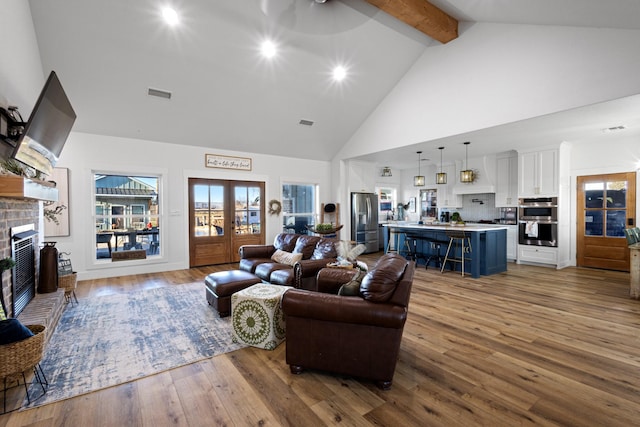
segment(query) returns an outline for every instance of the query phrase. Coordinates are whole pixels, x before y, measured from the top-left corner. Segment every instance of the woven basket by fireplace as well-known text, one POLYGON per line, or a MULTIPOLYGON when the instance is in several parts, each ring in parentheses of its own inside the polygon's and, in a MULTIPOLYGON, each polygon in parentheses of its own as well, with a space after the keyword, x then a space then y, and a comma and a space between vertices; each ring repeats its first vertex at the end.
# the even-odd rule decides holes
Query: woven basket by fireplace
POLYGON ((75 271, 70 274, 64 275, 58 277, 58 287, 64 289, 65 293, 69 293, 73 291, 76 287, 77 283, 77 274, 75 271))
MULTIPOLYGON (((41 325, 24 325, 34 333, 32 337, 16 342, 8 344, 0 345, 0 382, 4 383, 4 393, 7 394, 7 385, 14 381, 18 382, 22 379, 29 402, 31 398, 27 389, 25 371, 33 369, 36 381, 42 386, 43 393, 46 391, 44 387, 48 384, 39 364, 43 356, 45 333, 45 326, 41 325)), ((2 413, 8 412, 6 406, 6 399, 5 399, 2 413)))
POLYGON ((64 289, 65 293, 65 301, 73 305, 74 301, 78 304, 78 300, 75 291, 77 284, 77 272, 73 272, 70 274, 63 275, 58 277, 58 288, 64 289))
POLYGON ((21 373, 33 367, 40 362, 43 355, 44 342, 45 334, 44 335, 45 326, 41 325, 24 325, 34 333, 34 336, 28 338, 21 341, 3 345, 0 345, 0 379, 7 378, 13 375, 21 373))

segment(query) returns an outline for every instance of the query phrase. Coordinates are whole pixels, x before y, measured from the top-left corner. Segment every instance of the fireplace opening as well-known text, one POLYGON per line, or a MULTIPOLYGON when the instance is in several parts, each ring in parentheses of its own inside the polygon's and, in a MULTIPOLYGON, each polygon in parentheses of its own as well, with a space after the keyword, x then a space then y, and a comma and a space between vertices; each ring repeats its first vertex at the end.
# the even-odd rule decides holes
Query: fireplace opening
POLYGON ((35 282, 35 236, 37 235, 34 224, 20 226, 11 228, 12 253, 12 257, 16 264, 13 270, 12 278, 13 312, 15 318, 35 296, 36 291, 35 282))

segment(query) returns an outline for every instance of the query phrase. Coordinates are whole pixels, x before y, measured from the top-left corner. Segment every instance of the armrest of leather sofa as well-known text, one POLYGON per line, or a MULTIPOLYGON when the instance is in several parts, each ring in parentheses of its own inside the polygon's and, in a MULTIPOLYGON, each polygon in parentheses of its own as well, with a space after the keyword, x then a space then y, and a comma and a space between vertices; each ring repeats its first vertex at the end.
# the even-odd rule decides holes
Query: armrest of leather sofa
POLYGON ((275 249, 274 245, 244 245, 239 248, 239 254, 241 259, 256 258, 269 258, 275 253, 275 249))
MULTIPOLYGON (((301 286, 305 278, 311 278, 311 281, 315 283, 316 276, 318 272, 325 268, 328 263, 334 262, 338 259, 332 258, 328 258, 326 259, 311 259, 298 261, 294 266, 295 279, 298 286, 306 289, 310 289, 305 286, 301 286)), ((311 286, 314 288, 309 290, 317 290, 315 286, 311 286)))
POLYGON ((377 303, 370 302, 356 296, 341 296, 296 289, 291 289, 284 294, 282 302, 283 310, 286 316, 340 323, 358 324, 397 329, 403 328, 407 315, 406 308, 395 304, 377 303))
POLYGON ((316 289, 317 292, 337 294, 341 286, 352 280, 356 272, 354 269, 332 268, 325 268, 319 270, 316 277, 317 284, 316 289))

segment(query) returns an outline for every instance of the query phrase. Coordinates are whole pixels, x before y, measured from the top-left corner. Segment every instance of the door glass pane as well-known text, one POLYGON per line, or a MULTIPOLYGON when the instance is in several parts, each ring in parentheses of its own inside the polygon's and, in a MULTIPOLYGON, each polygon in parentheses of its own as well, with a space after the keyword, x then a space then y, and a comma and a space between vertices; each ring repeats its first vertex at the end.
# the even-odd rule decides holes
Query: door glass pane
POLYGON ((603 215, 602 211, 595 210, 593 211, 585 211, 584 218, 585 216, 585 235, 590 236, 603 236, 603 215))
POLYGON ((248 200, 249 218, 248 222, 249 224, 251 234, 260 234, 261 230, 261 194, 260 187, 248 187, 248 200))
POLYGON ((235 189, 235 228, 236 234, 248 234, 249 230, 248 225, 248 198, 247 187, 241 186, 243 187, 237 186, 235 189))
POLYGON ((194 228, 194 236, 211 236, 222 235, 224 231, 223 225, 224 223, 224 188, 219 185, 214 185, 198 184, 193 186, 194 192, 194 228))
POLYGON ((235 226, 236 234, 260 234, 261 222, 260 216, 261 208, 260 187, 235 186, 235 226))
POLYGON ((603 199, 604 201, 604 183, 585 183, 585 208, 603 208, 604 206, 603 199))
POLYGON ((624 228, 625 230, 626 216, 626 210, 607 210, 607 220, 606 237, 625 237, 624 228))
POLYGON ((627 181, 621 181, 619 182, 608 182, 607 185, 606 199, 608 208, 626 208, 626 189, 627 181))
POLYGON ((210 231, 210 235, 224 235, 225 214, 224 191, 224 186, 220 185, 209 186, 211 207, 209 219, 211 224, 210 231))
POLYGON ((193 199, 194 197, 194 227, 193 234, 196 236, 207 236, 209 233, 208 225, 209 211, 209 186, 205 185, 195 185, 193 199))

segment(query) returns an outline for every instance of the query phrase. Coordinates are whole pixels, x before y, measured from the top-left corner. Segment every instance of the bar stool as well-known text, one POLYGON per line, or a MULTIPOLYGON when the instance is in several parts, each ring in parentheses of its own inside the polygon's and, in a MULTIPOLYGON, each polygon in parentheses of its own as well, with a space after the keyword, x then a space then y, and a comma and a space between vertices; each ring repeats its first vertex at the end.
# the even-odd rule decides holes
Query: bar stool
POLYGON ((428 269, 429 264, 433 261, 435 261, 435 268, 441 268, 444 264, 444 257, 441 252, 441 248, 443 244, 447 244, 449 242, 439 240, 429 239, 427 241, 430 246, 430 254, 426 261, 425 269, 428 269))
POLYGON ((406 237, 406 232, 398 230, 393 228, 389 228, 389 237, 387 247, 385 253, 396 253, 402 256, 402 252, 406 250, 407 254, 411 257, 411 248, 408 241, 406 237), (405 235, 403 248, 399 248, 398 242, 399 242, 400 235, 405 235))
POLYGON ((407 232, 405 235, 405 242, 407 242, 409 250, 409 258, 417 263, 418 258, 422 258, 426 262, 427 260, 422 249, 424 247, 423 243, 426 241, 430 241, 429 239, 418 233, 407 232), (420 251, 419 252, 418 247, 420 247, 420 251))
POLYGON ((457 262, 461 263, 461 268, 462 276, 464 276, 464 269, 465 261, 471 261, 471 256, 467 257, 466 255, 472 252, 470 236, 462 230, 451 230, 444 233, 449 237, 449 243, 441 269, 442 274, 447 261, 452 262, 457 262), (460 249, 460 258, 455 258, 459 247, 460 249), (451 247, 454 246, 453 254, 451 254, 451 247))

